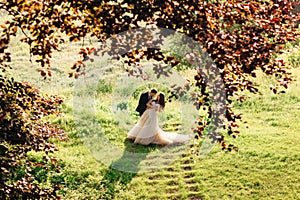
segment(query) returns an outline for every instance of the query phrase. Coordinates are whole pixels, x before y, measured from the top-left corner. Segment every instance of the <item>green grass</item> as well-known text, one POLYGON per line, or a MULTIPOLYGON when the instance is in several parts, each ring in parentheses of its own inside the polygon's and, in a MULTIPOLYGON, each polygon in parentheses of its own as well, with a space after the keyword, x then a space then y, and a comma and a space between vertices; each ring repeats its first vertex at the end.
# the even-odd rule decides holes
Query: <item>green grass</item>
MULTIPOLYGON (((64 127, 70 135, 69 142, 59 142, 60 151, 56 155, 64 161, 65 166, 61 174, 50 177, 50 181, 56 181, 62 183, 63 187, 61 193, 65 199, 300 199, 300 158, 299 154, 300 148, 299 142, 300 104, 299 80, 293 83, 286 94, 274 95, 268 90, 267 85, 272 81, 261 75, 257 77, 260 82, 265 84, 261 87, 262 95, 254 95, 243 104, 236 104, 237 112, 242 112, 248 124, 241 124, 241 136, 233 141, 239 146, 239 152, 228 153, 222 152, 218 146, 210 153, 203 158, 193 161, 187 153, 182 155, 173 163, 157 170, 152 172, 134 173, 122 172, 109 168, 94 158, 75 133, 70 112, 59 124, 69 123, 64 127)), ((150 152, 161 147, 153 145, 146 147, 133 144, 125 139, 126 132, 121 130, 109 120, 113 117, 105 110, 97 114, 97 119, 104 122, 103 126, 108 137, 122 148, 133 149, 138 152, 150 152)), ((126 160, 121 158, 115 161, 126 165, 126 160)), ((298 67, 293 73, 299 78, 300 71, 298 67)), ((71 104, 63 108, 69 113, 71 104)), ((104 95, 103 99, 110 98, 104 95)), ((156 161, 154 156, 152 161, 156 161)))
MULTIPOLYGON (((49 182, 60 183, 62 187, 59 193, 66 199, 203 199, 300 199, 300 134, 300 101, 299 78, 292 84, 285 94, 275 95, 268 90, 271 79, 259 74, 257 81, 262 84, 260 88, 263 95, 251 95, 251 99, 241 104, 235 103, 236 111, 243 113, 243 119, 249 123, 245 124, 241 123, 241 132, 240 137, 232 141, 239 146, 239 152, 223 152, 218 145, 207 156, 195 160, 191 159, 187 149, 182 151, 175 161, 163 167, 150 172, 129 173, 116 170, 96 160, 89 148, 88 143, 84 144, 79 135, 94 130, 93 123, 102 123, 102 133, 124 152, 120 158, 114 160, 111 166, 132 164, 133 168, 137 170, 140 166, 158 162, 169 162, 174 160, 173 154, 160 156, 151 153, 163 148, 156 145, 151 145, 147 147, 136 145, 125 139, 126 131, 117 125, 110 110, 110 103, 112 87, 103 83, 97 87, 96 115, 92 116, 88 113, 82 116, 90 119, 91 125, 81 124, 76 124, 72 114, 73 108, 72 98, 74 87, 74 80, 66 77, 72 63, 77 60, 75 55, 79 45, 65 45, 63 53, 55 53, 53 61, 54 76, 51 81, 44 81, 35 70, 39 69, 35 64, 28 61, 27 47, 14 40, 12 47, 14 59, 14 68, 10 73, 20 80, 29 81, 47 93, 58 94, 65 96, 65 102, 62 107, 64 118, 52 120, 68 132, 69 139, 64 142, 55 142, 61 150, 54 155, 62 159, 63 169, 59 174, 50 174, 47 178, 49 182), (144 153, 145 157, 138 158, 135 163, 128 163, 127 155, 125 151, 144 153)), ((168 104, 164 118, 165 122, 165 130, 176 131, 178 127, 173 126, 181 122, 178 113, 178 103, 168 104)), ((132 98, 128 104, 119 104, 126 105, 132 114, 129 120, 133 124, 139 117, 133 113, 137 100, 132 98)), ((295 77, 300 77, 300 68, 296 66, 293 70, 295 77)), ((284 59, 288 59, 292 56, 288 55, 284 59)), ((174 149, 174 155, 179 152, 174 149)), ((292 55, 293 59, 298 57, 292 55)), ((187 75, 191 73, 182 72, 187 75)))

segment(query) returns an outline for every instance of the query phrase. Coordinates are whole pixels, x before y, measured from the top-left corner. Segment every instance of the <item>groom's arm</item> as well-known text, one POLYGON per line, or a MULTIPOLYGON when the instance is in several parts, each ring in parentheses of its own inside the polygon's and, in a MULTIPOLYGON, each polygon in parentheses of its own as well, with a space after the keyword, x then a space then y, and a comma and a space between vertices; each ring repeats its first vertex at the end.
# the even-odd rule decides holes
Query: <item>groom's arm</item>
POLYGON ((147 102, 147 101, 144 94, 141 94, 139 100, 138 105, 136 109, 136 111, 140 112, 141 107, 144 103, 144 106, 147 102))

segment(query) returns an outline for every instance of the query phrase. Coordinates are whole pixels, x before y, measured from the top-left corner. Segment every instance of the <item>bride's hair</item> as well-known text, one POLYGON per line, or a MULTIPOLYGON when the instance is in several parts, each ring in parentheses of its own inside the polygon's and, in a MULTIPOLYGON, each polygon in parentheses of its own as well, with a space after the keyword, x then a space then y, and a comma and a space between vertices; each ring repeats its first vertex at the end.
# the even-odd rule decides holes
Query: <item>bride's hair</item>
POLYGON ((158 94, 160 97, 158 101, 158 102, 164 109, 165 105, 165 95, 161 92, 158 94))

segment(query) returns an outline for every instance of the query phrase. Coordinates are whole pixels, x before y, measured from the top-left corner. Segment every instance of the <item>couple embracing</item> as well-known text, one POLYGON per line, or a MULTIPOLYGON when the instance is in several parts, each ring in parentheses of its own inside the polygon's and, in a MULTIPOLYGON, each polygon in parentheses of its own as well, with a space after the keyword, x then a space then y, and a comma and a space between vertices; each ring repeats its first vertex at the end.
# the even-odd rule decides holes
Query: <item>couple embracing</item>
POLYGON ((191 139, 191 135, 187 135, 179 134, 175 133, 165 132, 158 126, 158 113, 164 110, 165 106, 165 96, 162 92, 158 93, 156 89, 152 89, 148 92, 146 92, 141 95, 139 101, 136 111, 140 113, 140 119, 128 133, 127 136, 128 138, 133 140, 135 144, 136 143, 144 145, 153 144, 167 145, 177 143, 186 143, 191 139), (153 98, 157 95, 156 99, 153 98))

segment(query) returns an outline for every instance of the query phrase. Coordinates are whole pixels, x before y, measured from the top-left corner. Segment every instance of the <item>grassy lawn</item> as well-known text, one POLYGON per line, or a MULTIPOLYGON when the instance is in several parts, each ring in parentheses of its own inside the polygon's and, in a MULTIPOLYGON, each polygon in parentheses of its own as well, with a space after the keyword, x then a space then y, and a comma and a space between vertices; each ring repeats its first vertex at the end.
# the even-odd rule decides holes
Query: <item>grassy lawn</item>
MULTIPOLYGON (((188 153, 181 155, 174 163, 152 172, 138 173, 127 173, 111 169, 97 161, 93 157, 76 137, 72 137, 68 143, 59 143, 61 151, 56 155, 63 159, 66 164, 65 169, 61 176, 65 187, 62 191, 66 199, 300 199, 300 193, 300 148, 299 141, 300 105, 299 80, 293 83, 286 94, 274 95, 264 87, 271 81, 262 76, 258 80, 265 84, 261 87, 263 95, 254 96, 246 102, 236 106, 238 111, 243 113, 247 124, 241 124, 241 136, 234 141, 239 147, 239 152, 226 153, 221 151, 217 145, 211 153, 197 160, 191 160, 188 153)), ((143 152, 147 149, 154 150, 156 146, 144 147, 137 145, 138 151, 143 152)), ((295 75, 300 76, 300 69, 294 69, 295 75)), ((124 144, 128 143, 123 136, 124 144)))
MULTIPOLYGON (((75 123, 73 116, 73 100, 74 80, 67 78, 69 67, 76 59, 77 43, 73 46, 65 46, 64 53, 58 53, 53 56, 53 68, 54 76, 51 81, 42 79, 36 71, 36 66, 28 61, 27 47, 17 42, 12 43, 13 55, 16 59, 14 63, 14 68, 10 73, 20 80, 29 81, 47 93, 58 94, 64 96, 66 100, 62 108, 65 118, 52 120, 59 124, 65 129, 69 136, 68 142, 57 142, 60 151, 55 155, 62 160, 63 170, 58 174, 53 174, 48 177, 48 182, 60 182, 62 187, 60 194, 66 199, 216 199, 300 199, 300 125, 300 79, 298 78, 284 94, 274 95, 268 89, 271 79, 259 74, 258 81, 261 85, 262 95, 251 95, 252 98, 241 104, 235 104, 237 111, 242 113, 247 124, 241 124, 241 135, 233 142, 239 146, 239 152, 223 152, 218 145, 208 154, 202 158, 191 160, 188 148, 180 150, 180 154, 175 159, 170 155, 163 158, 171 163, 151 172, 144 172, 134 173, 118 171, 96 160, 90 150, 89 145, 81 140, 79 130, 87 130, 94 127, 78 127, 75 123)), ((109 109, 111 96, 111 92, 108 88, 104 93, 102 87, 99 91, 98 100, 95 104, 98 109, 95 117, 96 123, 101 123, 105 135, 124 152, 133 151, 145 153, 145 157, 138 158, 132 167, 138 171, 138 164, 145 164, 158 162, 157 157, 149 155, 163 147, 152 145, 146 147, 135 145, 125 139, 126 131, 113 122, 113 116, 109 109)), ((171 117, 165 116, 166 124, 165 128, 172 131, 177 129, 172 124, 178 122, 180 118, 176 112, 177 104, 170 104, 167 112, 171 117)), ((121 157, 113 161, 110 166, 126 164, 126 152, 121 157)), ((292 72, 296 77, 300 77, 300 68, 295 67, 292 72)), ((134 109, 137 101, 131 101, 130 110, 134 109)), ((138 117, 134 115, 130 120, 135 121, 138 117)), ((179 153, 174 149, 174 154, 179 153)))

